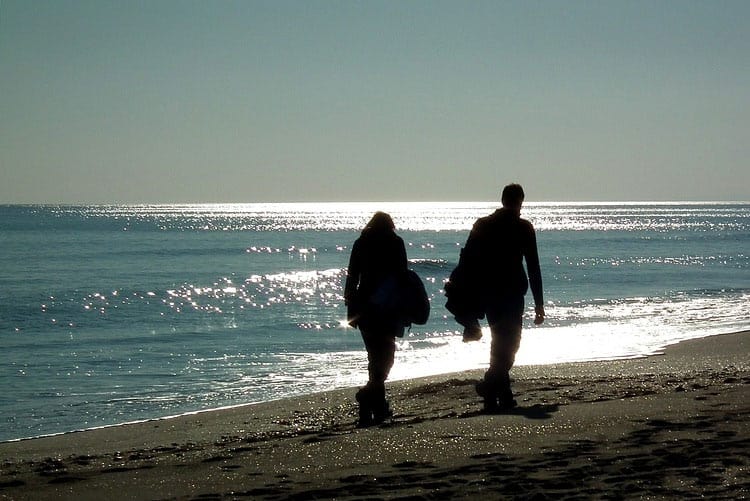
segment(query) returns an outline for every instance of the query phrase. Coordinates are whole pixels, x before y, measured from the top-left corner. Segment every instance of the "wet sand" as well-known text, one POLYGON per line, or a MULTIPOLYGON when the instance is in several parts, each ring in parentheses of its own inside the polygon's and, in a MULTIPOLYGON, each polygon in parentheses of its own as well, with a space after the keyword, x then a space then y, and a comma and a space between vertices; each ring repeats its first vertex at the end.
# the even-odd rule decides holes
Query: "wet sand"
POLYGON ((519 407, 506 414, 486 415, 481 412, 481 402, 473 387, 482 376, 480 370, 391 383, 388 391, 395 414, 392 421, 376 427, 358 430, 352 389, 149 422, 0 444, 0 499, 397 499, 492 499, 503 498, 540 499, 592 498, 741 499, 750 495, 750 331, 685 342, 668 348, 663 355, 631 360, 517 367, 512 371, 519 407))

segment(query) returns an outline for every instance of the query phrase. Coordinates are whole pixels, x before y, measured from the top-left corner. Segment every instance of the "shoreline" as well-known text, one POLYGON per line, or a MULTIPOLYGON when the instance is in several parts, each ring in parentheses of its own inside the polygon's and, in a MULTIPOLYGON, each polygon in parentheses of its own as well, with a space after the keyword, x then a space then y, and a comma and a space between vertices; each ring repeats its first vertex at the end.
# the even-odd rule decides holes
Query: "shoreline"
POLYGON ((390 382, 387 387, 395 415, 393 421, 374 428, 356 429, 355 389, 349 388, 291 398, 42 437, 0 443, 0 499, 65 498, 161 499, 206 496, 261 499, 429 496, 456 498, 479 496, 594 496, 623 489, 634 497, 702 495, 735 498, 750 494, 750 426, 744 416, 750 411, 750 331, 692 339, 667 347, 663 354, 642 358, 515 367, 512 373, 520 407, 504 415, 484 415, 473 385, 482 375, 482 369, 390 382))
MULTIPOLYGON (((356 392, 357 387, 342 387, 291 396, 280 397, 270 400, 263 400, 203 409, 193 410, 163 416, 149 417, 85 428, 0 440, 0 444, 19 442, 56 437, 67 435, 115 428, 183 418, 206 413, 229 411, 234 409, 260 405, 270 405, 287 400, 308 398, 313 395, 345 391, 356 392)), ((514 372, 525 370, 522 368, 544 367, 574 364, 603 363, 625 360, 639 360, 662 355, 664 350, 683 343, 709 338, 746 332, 744 331, 712 333, 680 340, 673 343, 657 347, 652 353, 644 354, 635 354, 614 356, 606 358, 597 358, 568 361, 533 363, 517 365, 513 368, 514 372)), ((469 369, 397 379, 389 379, 386 385, 391 386, 415 380, 425 380, 458 374, 482 375, 487 368, 474 368, 469 369)))

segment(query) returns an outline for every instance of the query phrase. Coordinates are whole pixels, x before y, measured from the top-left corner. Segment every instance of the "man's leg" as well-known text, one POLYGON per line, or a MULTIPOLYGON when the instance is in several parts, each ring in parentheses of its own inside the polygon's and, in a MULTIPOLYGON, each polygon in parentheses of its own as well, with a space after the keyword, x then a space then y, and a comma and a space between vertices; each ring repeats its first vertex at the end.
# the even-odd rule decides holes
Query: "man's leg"
POLYGON ((512 302, 499 311, 488 312, 488 321, 490 325, 492 336, 490 359, 490 367, 485 376, 485 388, 484 397, 486 410, 492 410, 496 408, 510 408, 516 405, 511 389, 509 372, 514 364, 516 354, 520 346, 522 326, 523 302, 522 297, 521 300, 512 302))
POLYGON ((515 355, 520 346, 521 335, 520 322, 516 322, 515 319, 508 319, 509 321, 500 323, 504 325, 499 330, 498 334, 493 335, 491 354, 491 360, 489 372, 496 398, 498 398, 500 407, 511 407, 515 405, 511 388, 509 372, 513 365, 515 360, 515 355))

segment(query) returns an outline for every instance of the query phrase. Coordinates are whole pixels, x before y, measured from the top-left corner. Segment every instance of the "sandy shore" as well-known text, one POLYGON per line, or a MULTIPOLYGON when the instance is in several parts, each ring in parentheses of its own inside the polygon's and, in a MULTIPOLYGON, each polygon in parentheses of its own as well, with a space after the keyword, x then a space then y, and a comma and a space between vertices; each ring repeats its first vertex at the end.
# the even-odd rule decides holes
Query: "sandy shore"
POLYGON ((0 499, 206 499, 229 498, 266 499, 444 499, 479 498, 563 499, 572 498, 740 499, 750 497, 750 331, 681 343, 667 349, 664 355, 634 360, 514 368, 513 376, 520 407, 504 415, 484 415, 473 385, 482 375, 476 371, 391 383, 389 393, 395 413, 393 421, 374 428, 356 429, 356 410, 351 389, 164 420, 0 444, 0 499))

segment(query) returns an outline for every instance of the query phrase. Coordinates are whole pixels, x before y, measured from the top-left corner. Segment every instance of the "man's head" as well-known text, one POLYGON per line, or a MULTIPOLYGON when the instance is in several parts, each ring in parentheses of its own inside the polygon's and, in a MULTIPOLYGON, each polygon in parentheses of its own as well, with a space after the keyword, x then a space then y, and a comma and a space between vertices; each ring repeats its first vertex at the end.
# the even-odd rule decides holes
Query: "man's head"
POLYGON ((524 200, 525 196, 522 186, 519 184, 513 183, 504 187, 501 198, 502 203, 505 208, 516 210, 520 212, 521 207, 524 200))

